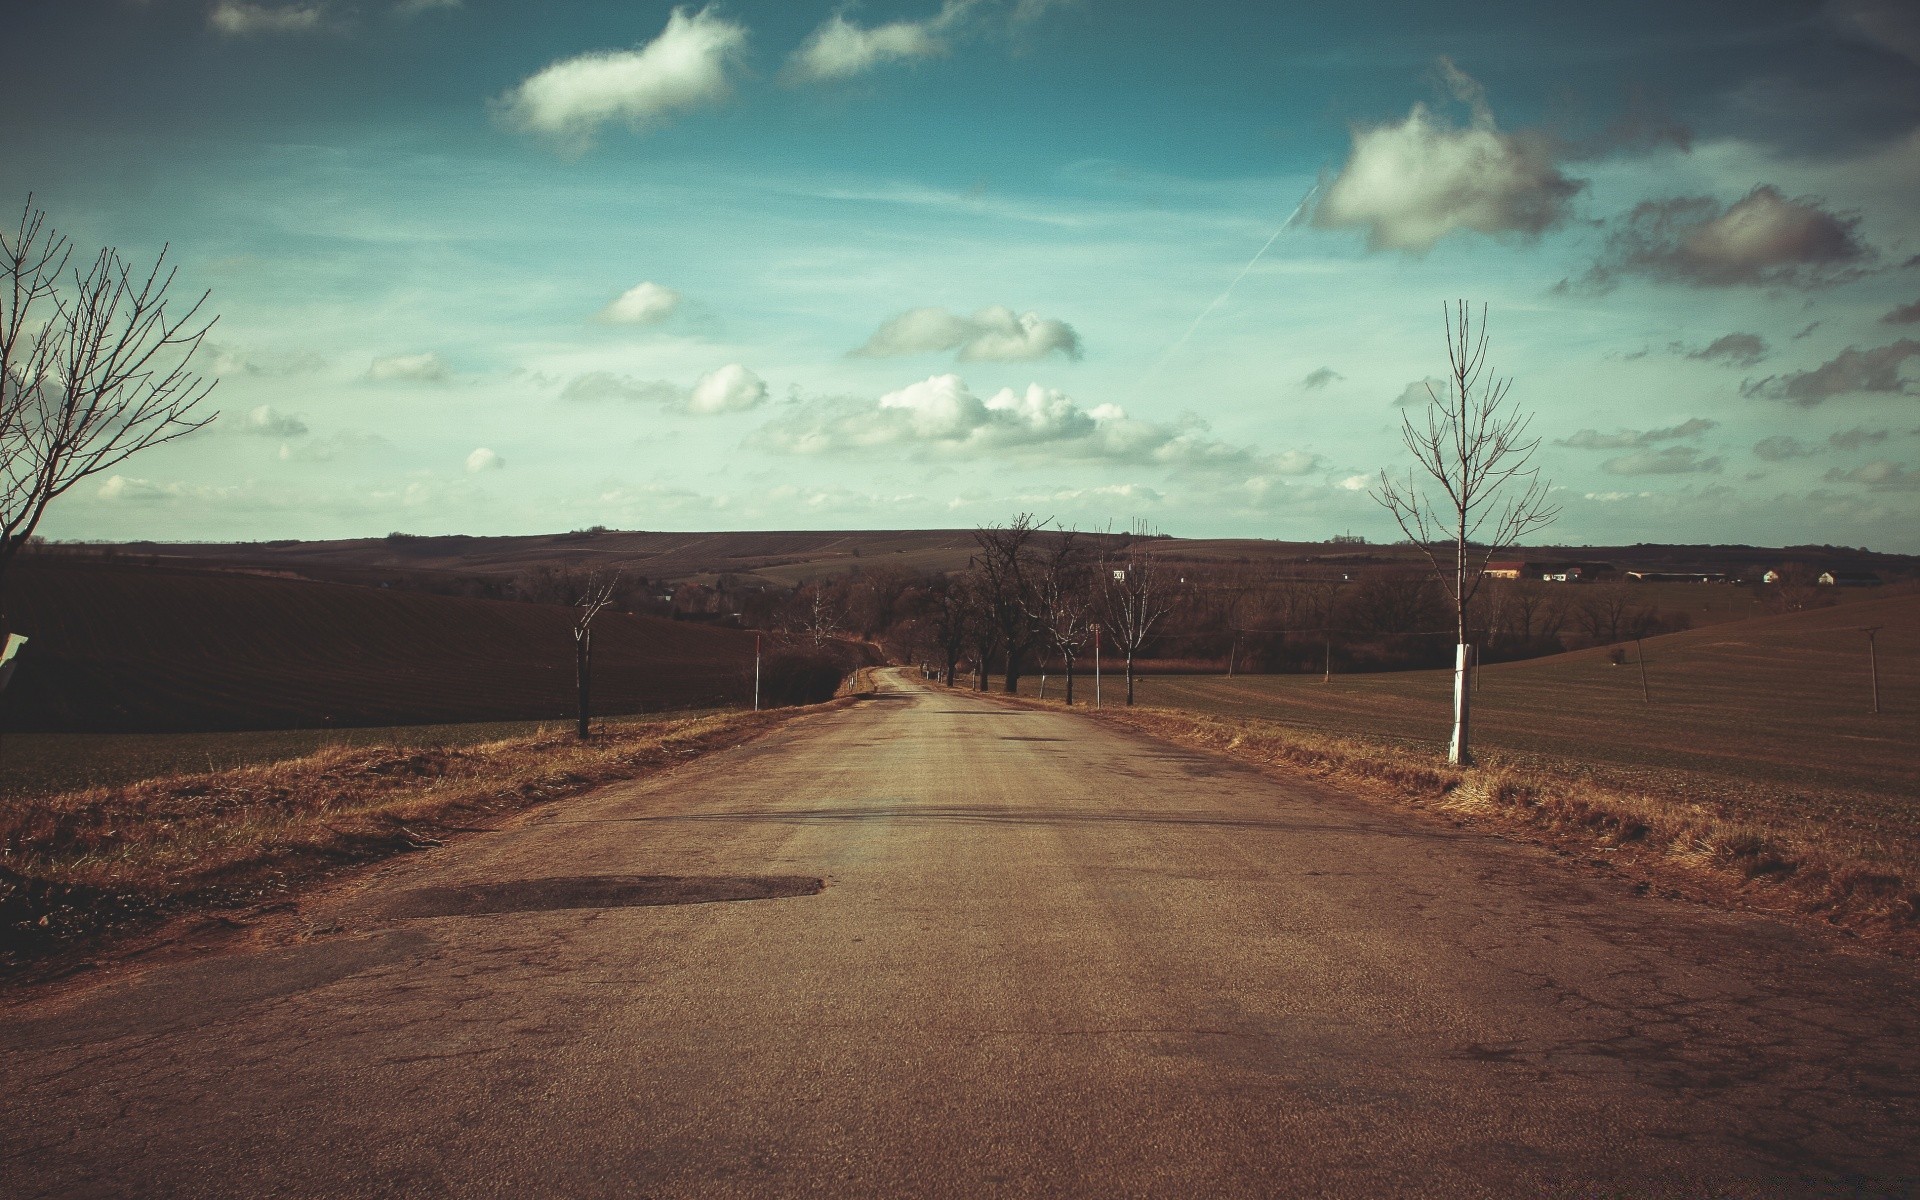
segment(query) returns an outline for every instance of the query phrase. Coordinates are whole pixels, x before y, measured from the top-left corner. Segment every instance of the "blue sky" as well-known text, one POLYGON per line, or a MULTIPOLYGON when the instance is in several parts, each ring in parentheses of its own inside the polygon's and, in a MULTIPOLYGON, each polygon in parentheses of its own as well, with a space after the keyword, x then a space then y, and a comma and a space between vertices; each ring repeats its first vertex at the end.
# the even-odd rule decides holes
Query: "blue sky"
POLYGON ((211 289, 220 320, 203 360, 219 377, 215 425, 81 486, 51 511, 42 532, 61 538, 260 538, 551 530, 957 526, 1033 511, 1088 528, 1146 520, 1182 536, 1392 534, 1366 489, 1381 469, 1402 467, 1401 403, 1445 367, 1439 314, 1455 296, 1488 304, 1494 359, 1543 439, 1538 458, 1564 510, 1550 541, 1825 542, 1920 552, 1920 15, 1883 0, 1806 4, 1176 5, 1027 0, 855 5, 510 4, 473 0, 71 0, 15 7, 0 149, 0 196, 33 197, 75 241, 150 255, 169 242, 185 287, 211 289))

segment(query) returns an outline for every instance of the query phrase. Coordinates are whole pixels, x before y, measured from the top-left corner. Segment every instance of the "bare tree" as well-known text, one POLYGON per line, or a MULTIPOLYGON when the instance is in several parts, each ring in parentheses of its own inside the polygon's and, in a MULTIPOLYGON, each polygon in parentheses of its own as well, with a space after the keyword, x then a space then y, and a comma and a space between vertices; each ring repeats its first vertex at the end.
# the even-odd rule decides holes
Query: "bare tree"
POLYGON ((1091 635, 1094 600, 1089 578, 1090 564, 1074 530, 1063 530, 1049 553, 1045 554, 1038 565, 1034 590, 1037 610, 1029 614, 1038 623, 1061 658, 1065 669, 1065 703, 1070 707, 1074 702, 1074 662, 1091 635))
POLYGON ((573 635, 576 646, 577 734, 580 739, 589 738, 590 708, 590 671, 592 624, 597 615, 612 602, 618 582, 617 574, 603 581, 590 573, 580 598, 576 603, 577 614, 573 635))
POLYGON ((1403 415, 1402 440, 1418 462, 1401 481, 1383 470, 1375 499, 1391 512, 1404 533, 1422 549, 1454 608, 1457 645, 1454 688, 1454 721, 1448 756, 1450 764, 1471 763, 1469 689, 1473 650, 1468 638, 1468 610, 1491 558, 1554 519, 1559 509, 1549 501, 1549 486, 1531 463, 1539 439, 1527 437, 1531 416, 1509 405, 1510 381, 1489 370, 1485 305, 1476 329, 1466 300, 1443 312, 1450 372, 1440 391, 1429 385, 1424 427, 1416 427, 1410 414, 1403 415))
POLYGON ((113 248, 102 249, 87 268, 69 267, 74 249, 68 238, 47 226, 45 215, 28 200, 16 231, 0 231, 0 597, 8 563, 33 534, 48 506, 81 480, 115 466, 135 454, 201 429, 218 414, 195 412, 217 381, 189 370, 194 355, 215 318, 199 318, 209 292, 184 305, 168 300, 175 276, 164 247, 151 266, 142 271, 113 248))
POLYGON ((1155 558, 1137 555, 1124 560, 1109 560, 1101 570, 1102 612, 1115 645, 1125 656, 1126 702, 1130 707, 1135 701, 1135 662, 1137 655, 1178 601, 1178 583, 1155 558))
POLYGON ((971 637, 973 616, 968 592, 961 580, 950 577, 936 580, 928 600, 931 640, 943 655, 943 681, 949 687, 954 686, 958 663, 971 637))
POLYGON ((1032 615, 1042 609, 1036 589, 1038 571, 1035 538, 1049 521, 1034 522, 1032 515, 1023 512, 1006 525, 981 526, 973 534, 981 552, 973 564, 982 583, 989 616, 1005 656, 1005 693, 1014 694, 1029 651, 1046 635, 1042 626, 1032 615))

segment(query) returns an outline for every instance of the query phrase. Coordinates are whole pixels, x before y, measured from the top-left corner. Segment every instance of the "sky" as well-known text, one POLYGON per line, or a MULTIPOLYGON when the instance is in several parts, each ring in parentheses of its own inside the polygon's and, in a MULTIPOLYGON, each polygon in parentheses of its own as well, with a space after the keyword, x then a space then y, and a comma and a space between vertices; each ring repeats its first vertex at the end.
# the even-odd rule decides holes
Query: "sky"
POLYGON ((684 5, 486 0, 9 0, 0 201, 37 206, 83 250, 110 245, 143 262, 167 247, 182 296, 208 290, 219 319, 194 363, 217 382, 212 425, 85 481, 51 508, 40 532, 55 539, 237 540, 612 529, 962 528, 1029 512, 1085 529, 1151 527, 1187 537, 1399 537, 1370 490, 1411 463, 1398 428, 1447 368, 1442 313, 1457 299, 1484 310, 1492 363, 1540 440, 1535 459, 1562 513, 1540 542, 1821 543, 1920 553, 1920 5, 1893 0, 1293 5, 1052 0, 684 5))

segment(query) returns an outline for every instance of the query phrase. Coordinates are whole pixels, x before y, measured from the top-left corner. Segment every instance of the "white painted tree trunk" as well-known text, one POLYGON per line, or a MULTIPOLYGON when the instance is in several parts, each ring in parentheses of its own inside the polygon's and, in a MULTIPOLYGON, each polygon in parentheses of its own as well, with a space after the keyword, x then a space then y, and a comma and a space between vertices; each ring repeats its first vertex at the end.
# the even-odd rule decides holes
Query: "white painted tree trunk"
POLYGON ((1470 703, 1474 647, 1463 641, 1457 645, 1456 662, 1454 673, 1454 722, 1448 757, 1449 763, 1455 765, 1470 765, 1472 760, 1469 745, 1470 703))

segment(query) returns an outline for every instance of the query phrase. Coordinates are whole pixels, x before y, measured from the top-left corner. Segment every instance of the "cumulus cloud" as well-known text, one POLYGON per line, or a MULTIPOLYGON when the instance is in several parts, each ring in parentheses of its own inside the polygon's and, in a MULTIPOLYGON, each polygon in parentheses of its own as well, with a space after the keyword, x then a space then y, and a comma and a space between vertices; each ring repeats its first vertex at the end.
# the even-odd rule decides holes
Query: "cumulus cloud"
POLYGON ((1004 388, 988 398, 977 396, 958 375, 937 375, 882 396, 877 403, 847 398, 812 402, 797 412, 765 426, 753 436, 753 444, 772 452, 796 455, 823 455, 889 449, 957 457, 1002 453, 1043 453, 1050 457, 1163 466, 1175 470, 1266 478, 1311 473, 1322 466, 1318 456, 1299 451, 1273 456, 1210 438, 1205 423, 1193 417, 1171 424, 1133 418, 1117 405, 1105 404, 1085 409, 1062 392, 1033 382, 1023 390, 1004 388))
POLYGON ((1352 130, 1351 154, 1316 208, 1313 219, 1319 227, 1364 229, 1369 250, 1395 249, 1422 254, 1451 233, 1470 231, 1492 236, 1536 237, 1567 219, 1570 202, 1586 185, 1560 172, 1552 139, 1536 131, 1503 132, 1497 125, 1480 85, 1443 57, 1438 67, 1456 99, 1468 106, 1471 119, 1462 127, 1417 102, 1405 120, 1352 130))
POLYGON ((505 459, 492 450, 484 447, 473 450, 465 461, 465 470, 470 473, 477 473, 504 468, 506 464, 505 459))
POLYGON ((664 320, 676 310, 681 300, 680 294, 672 289, 647 281, 643 281, 610 302, 598 315, 601 321, 616 324, 647 325, 664 320))
POLYGON ((1830 444, 1840 450, 1850 452, 1856 451, 1867 445, 1879 444, 1890 436, 1889 430, 1867 430, 1863 426, 1834 433, 1828 439, 1830 444))
POLYGON ((1860 484, 1876 491, 1920 491, 1920 474, 1910 473, 1904 465, 1881 459, 1847 470, 1836 468, 1828 471, 1825 477, 1828 481, 1860 484))
POLYGON ((690 392, 687 407, 690 412, 709 415, 749 410, 765 403, 768 388, 762 379, 740 364, 729 364, 701 376, 690 392))
POLYGON ((1775 435, 1756 442, 1752 449, 1753 454, 1764 461, 1779 462, 1804 457, 1809 457, 1820 453, 1818 448, 1805 445, 1793 437, 1785 435, 1775 435))
POLYGON ((1081 346, 1077 333, 1068 323, 1029 312, 1017 315, 1005 306, 988 306, 967 318, 938 307, 913 308, 883 323, 864 345, 850 353, 855 357, 899 357, 958 350, 958 358, 964 361, 1032 361, 1057 351, 1070 359, 1080 358, 1081 346))
POLYGON ((450 379, 451 374, 443 360, 436 353, 427 352, 419 354, 389 356, 373 360, 367 373, 367 378, 378 381, 403 381, 441 383, 450 379))
POLYGON ((1710 419, 1692 418, 1676 426, 1646 431, 1622 430, 1609 434, 1602 434, 1593 429, 1583 429, 1564 439, 1556 439, 1555 445, 1576 449, 1605 450, 1643 448, 1665 441, 1696 437, 1717 427, 1718 423, 1710 419))
POLYGON ((325 14, 321 4, 288 4, 278 5, 251 3, 244 0, 220 0, 209 11, 208 22, 211 29, 228 36, 250 36, 254 35, 308 32, 320 28, 325 14))
POLYGON ((1743 383, 1742 395, 1784 400, 1805 407, 1816 406, 1835 396, 1853 393, 1908 394, 1908 382, 1901 374, 1902 365, 1910 358, 1920 357, 1920 340, 1902 339, 1888 345, 1867 350, 1849 346, 1833 359, 1815 369, 1743 383))
POLYGON ((1769 344, 1757 334, 1745 333, 1731 333, 1718 338, 1703 348, 1687 348, 1679 343, 1672 343, 1669 349, 1693 361, 1721 362, 1744 367, 1751 367, 1767 356, 1769 344))
POLYGON ((1696 447, 1672 446, 1657 450, 1649 449, 1602 462, 1602 470, 1618 475, 1680 474, 1689 473, 1718 473, 1722 467, 1722 459, 1717 456, 1707 457, 1696 447))
POLYGON ((522 82, 496 101, 499 114, 511 126, 582 150, 602 124, 619 121, 638 132, 658 126, 673 114, 725 100, 731 93, 728 71, 745 47, 747 28, 715 15, 710 7, 691 15, 683 8, 674 9, 662 34, 646 45, 630 50, 596 51, 555 62, 522 82))
POLYGON ((95 494, 103 501, 122 503, 152 503, 179 500, 232 501, 242 494, 238 488, 188 484, 179 482, 159 483, 142 478, 123 476, 116 473, 103 482, 95 494))
POLYGON ((1873 254, 1855 233, 1859 218, 1833 214, 1817 197, 1788 198, 1773 185, 1761 185, 1726 208, 1707 196, 1644 201, 1612 225, 1599 258, 1581 283, 1589 290, 1605 291, 1623 276, 1634 275, 1697 287, 1780 286, 1807 288, 1829 286, 1858 276, 1873 254))
POLYGON ((1887 324, 1911 324, 1920 323, 1920 299, 1916 299, 1913 303, 1897 307, 1887 313, 1881 318, 1881 322, 1887 324))
POLYGON ((1447 382, 1434 376, 1408 383, 1396 399, 1391 402, 1392 406, 1404 408, 1428 404, 1435 395, 1445 397, 1447 382))
POLYGON ((769 393, 766 384, 755 373, 736 362, 703 374, 690 389, 666 381, 641 379, 604 371, 586 373, 573 378, 559 391, 561 400, 580 402, 621 401, 655 403, 703 416, 750 410, 764 403, 769 393))
POLYGON ((307 425, 296 416, 276 411, 266 404, 252 409, 242 423, 243 432, 257 436, 280 438, 300 437, 309 432, 307 425))
POLYGON ((885 64, 944 55, 949 47, 940 35, 971 7, 970 3, 950 0, 937 15, 918 21, 897 21, 874 27, 861 27, 837 12, 815 30, 791 56, 781 74, 788 83, 814 83, 835 82, 859 76, 885 64))
POLYGON ((1310 390, 1322 388, 1332 382, 1341 380, 1345 377, 1329 368, 1324 366, 1308 374, 1303 381, 1303 386, 1310 390))

